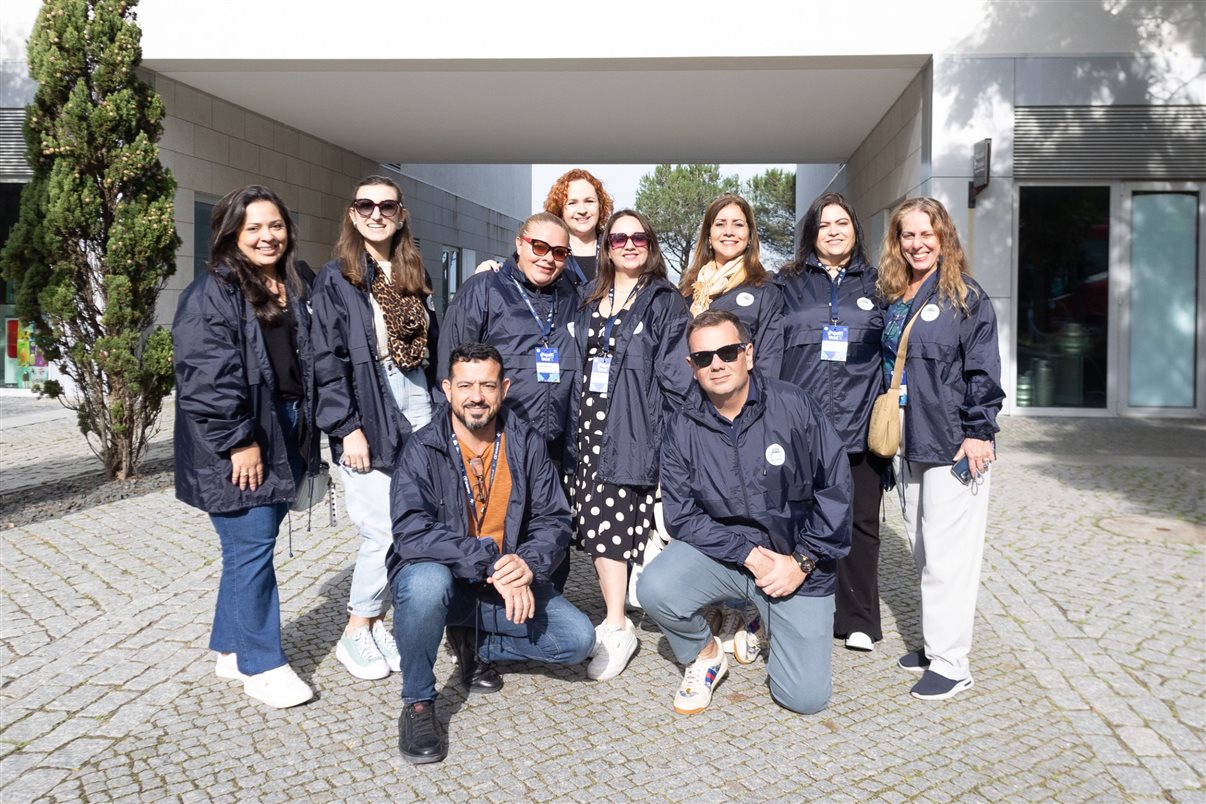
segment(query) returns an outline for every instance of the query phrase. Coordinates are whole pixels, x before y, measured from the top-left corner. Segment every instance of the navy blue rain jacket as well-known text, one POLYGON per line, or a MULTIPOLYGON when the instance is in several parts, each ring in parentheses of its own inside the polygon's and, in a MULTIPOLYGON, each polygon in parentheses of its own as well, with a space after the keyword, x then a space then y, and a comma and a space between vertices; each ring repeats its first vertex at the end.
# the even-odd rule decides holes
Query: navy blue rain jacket
MULTIPOLYGON (((396 406, 381 370, 368 290, 357 289, 341 274, 339 261, 332 261, 322 269, 314 286, 312 337, 314 347, 317 390, 316 426, 328 434, 333 461, 339 463, 342 457, 342 438, 361 428, 368 442, 372 468, 389 473, 393 469, 399 451, 413 428, 396 406)), ((435 385, 434 353, 439 332, 430 297, 425 301, 428 311, 428 353, 426 371, 429 388, 435 385)), ((371 286, 375 269, 373 263, 365 259, 362 268, 366 288, 371 286)))
POLYGON ((835 592, 835 561, 850 552, 852 482, 844 445, 813 399, 796 386, 768 378, 756 374, 757 398, 739 417, 736 443, 697 384, 680 412, 670 419, 662 448, 661 486, 665 519, 670 536, 690 544, 714 560, 740 566, 758 544, 780 554, 805 553, 818 563, 795 594, 822 597, 835 592))
MULTIPOLYGON (((438 404, 431 423, 417 431, 404 447, 394 472, 391 493, 393 544, 386 562, 390 577, 409 562, 432 561, 448 566, 455 577, 471 581, 484 581, 501 555, 494 541, 469 536, 469 514, 460 461, 451 444, 451 411, 446 403, 438 404)), ((513 485, 504 522, 504 553, 515 553, 527 563, 538 583, 548 581, 550 573, 562 561, 570 540, 570 511, 547 447, 537 432, 504 407, 496 420, 503 431, 503 449, 513 485)))
POLYGON ((546 442, 553 442, 565 433, 581 364, 579 348, 571 328, 579 298, 573 285, 563 273, 549 288, 529 286, 512 256, 498 272, 486 271, 473 275, 462 285, 446 312, 440 338, 436 374, 440 382, 447 377, 448 357, 462 343, 479 342, 494 346, 501 354, 510 386, 505 405, 530 423, 546 442), (556 305, 549 345, 559 349, 560 383, 537 382, 535 349, 542 345, 541 332, 556 290, 556 305), (541 319, 539 324, 525 303, 525 294, 541 319))
POLYGON ((769 278, 762 286, 742 285, 725 293, 713 300, 709 309, 732 312, 750 331, 755 347, 755 361, 764 375, 773 377, 778 376, 784 350, 783 309, 783 293, 778 284, 769 278))
POLYGON ((922 311, 911 331, 907 345, 906 365, 907 399, 904 427, 905 459, 922 463, 950 463, 965 437, 992 441, 999 428, 995 422, 1006 394, 1000 384, 1001 370, 995 312, 989 296, 969 275, 963 278, 968 287, 967 313, 937 299, 938 271, 922 284, 910 307, 909 318, 918 310, 922 311), (935 305, 938 314, 933 320, 927 321, 926 305, 935 305))
POLYGON ((836 323, 850 328, 847 361, 821 361, 822 328, 831 323, 831 290, 835 282, 811 254, 802 274, 783 280, 785 349, 780 377, 810 393, 844 442, 848 453, 860 454, 866 451, 866 441, 871 409, 877 396, 883 392, 881 343, 884 324, 883 309, 876 290, 877 270, 855 257, 849 264, 841 284, 837 286, 836 323))
MULTIPOLYGON (((639 290, 630 308, 624 312, 615 332, 616 349, 610 366, 603 441, 597 475, 599 480, 617 485, 654 486, 658 481, 658 454, 666 417, 679 407, 694 380, 687 362, 686 328, 690 320, 689 308, 679 291, 665 279, 653 278, 639 290)), ((586 354, 590 317, 597 303, 579 309, 576 330, 581 354, 586 354)), ((576 404, 572 410, 573 456, 576 460, 576 435, 579 411, 576 404)), ((583 365, 580 393, 589 393, 589 365, 583 365)), ((588 299, 594 288, 593 282, 583 294, 588 299)))
MULTIPOLYGON (((174 434, 176 498, 208 513, 228 513, 264 505, 292 502, 296 495, 284 436, 274 407, 276 382, 258 320, 239 287, 208 271, 192 282, 180 297, 172 328, 176 402, 174 434), (254 442, 259 444, 266 475, 258 489, 244 491, 231 482, 232 468, 230 449, 254 442)), ((319 446, 315 431, 313 355, 310 335, 309 290, 306 286, 302 299, 288 299, 295 321, 304 395, 300 403, 298 439, 308 475, 320 471, 319 446)), ((229 276, 226 266, 217 266, 217 275, 229 276)))

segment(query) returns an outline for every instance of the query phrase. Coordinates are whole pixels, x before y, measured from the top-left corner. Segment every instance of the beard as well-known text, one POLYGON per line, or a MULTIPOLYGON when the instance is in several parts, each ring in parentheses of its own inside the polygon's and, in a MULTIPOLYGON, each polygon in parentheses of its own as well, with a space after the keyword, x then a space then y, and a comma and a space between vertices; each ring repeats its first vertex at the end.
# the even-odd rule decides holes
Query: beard
POLYGON ((463 408, 454 412, 458 420, 468 429, 472 431, 478 431, 486 428, 492 423, 495 417, 496 411, 486 406, 485 407, 463 408), (470 418, 477 414, 481 418, 470 418))

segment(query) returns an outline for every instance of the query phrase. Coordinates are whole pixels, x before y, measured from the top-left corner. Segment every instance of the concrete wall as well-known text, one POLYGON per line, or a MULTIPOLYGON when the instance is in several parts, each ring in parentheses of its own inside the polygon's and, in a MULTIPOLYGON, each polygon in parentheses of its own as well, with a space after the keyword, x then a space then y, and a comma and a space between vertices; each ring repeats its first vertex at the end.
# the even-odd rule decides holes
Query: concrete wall
MULTIPOLYGON (((327 262, 356 181, 371 173, 389 173, 401 185, 427 269, 437 284, 436 297, 442 297, 441 250, 446 245, 466 250, 461 270, 478 255, 509 254, 519 220, 418 179, 392 171, 376 163, 270 119, 149 71, 146 76, 163 98, 167 111, 160 147, 161 159, 179 183, 175 201, 177 228, 183 243, 177 257, 177 272, 159 299, 158 319, 169 323, 180 293, 192 279, 194 271, 194 203, 200 201, 212 203, 232 189, 259 182, 273 188, 289 206, 300 234, 299 256, 316 268, 327 262)), ((508 206, 525 217, 530 166, 507 166, 484 172, 482 184, 492 187, 484 196, 502 199, 523 197, 525 204, 508 201, 508 206)), ((450 166, 444 175, 467 187, 480 175, 475 166, 450 166)), ((436 176, 438 171, 427 171, 423 175, 436 176)))

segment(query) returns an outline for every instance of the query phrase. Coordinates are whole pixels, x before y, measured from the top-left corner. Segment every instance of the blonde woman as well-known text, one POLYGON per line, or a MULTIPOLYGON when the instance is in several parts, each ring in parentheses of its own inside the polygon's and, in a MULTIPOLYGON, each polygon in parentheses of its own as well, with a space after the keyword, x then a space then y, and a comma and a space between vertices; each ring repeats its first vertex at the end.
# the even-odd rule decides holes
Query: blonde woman
POLYGON ((973 685, 969 659, 987 516, 997 417, 1003 401, 996 317, 989 296, 972 278, 951 216, 938 200, 914 197, 904 202, 893 211, 883 245, 878 287, 887 304, 882 342, 885 382, 890 381, 904 329, 913 322, 907 341, 903 386, 903 439, 897 459, 898 481, 904 489, 906 531, 921 579, 923 649, 902 656, 899 667, 922 675, 910 694, 926 701, 950 698, 973 685))

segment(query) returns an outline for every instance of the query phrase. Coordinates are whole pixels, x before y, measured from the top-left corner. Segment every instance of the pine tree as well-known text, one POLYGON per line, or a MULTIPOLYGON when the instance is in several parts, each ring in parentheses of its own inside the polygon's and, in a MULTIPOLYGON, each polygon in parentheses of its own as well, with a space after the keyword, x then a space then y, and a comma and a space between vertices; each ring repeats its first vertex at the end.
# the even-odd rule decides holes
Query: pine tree
MULTIPOLYGON (((18 316, 33 324, 35 341, 49 360, 55 360, 75 387, 63 404, 77 411, 80 428, 111 479, 132 476, 153 432, 164 398, 172 388, 171 342, 167 330, 153 326, 157 297, 175 268, 175 255, 180 242, 174 227, 174 180, 157 158, 165 106, 152 88, 135 74, 141 60, 140 33, 133 10, 137 0, 45 0, 27 47, 30 73, 39 86, 26 114, 25 137, 33 179, 23 190, 20 217, 0 257, 6 279, 15 283, 18 316)), ((48 383, 47 394, 65 396, 57 383, 48 383)))

